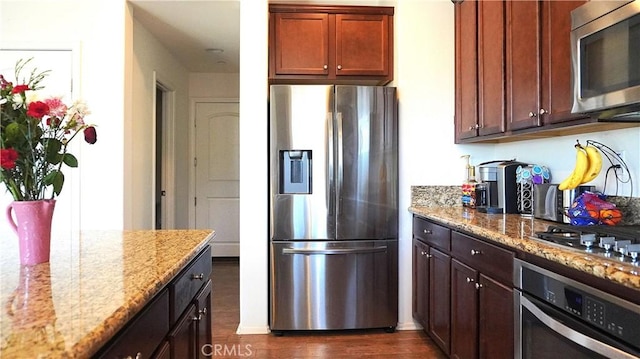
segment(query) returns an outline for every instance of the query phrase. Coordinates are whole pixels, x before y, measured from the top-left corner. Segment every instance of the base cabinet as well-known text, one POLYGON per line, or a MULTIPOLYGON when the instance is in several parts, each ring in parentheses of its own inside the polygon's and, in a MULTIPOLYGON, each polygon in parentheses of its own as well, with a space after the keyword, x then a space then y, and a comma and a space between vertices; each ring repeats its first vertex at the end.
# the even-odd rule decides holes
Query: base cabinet
POLYGON ((450 269, 451 257, 435 248, 430 248, 429 267, 430 271, 429 284, 429 319, 427 332, 436 343, 445 353, 449 353, 450 349, 450 314, 451 314, 449 285, 450 285, 450 269))
POLYGON ((514 332, 513 289, 498 282, 487 276, 480 274, 479 280, 478 301, 479 312, 478 317, 479 331, 478 329, 479 355, 480 358, 505 358, 512 357, 514 353, 514 332))
POLYGON ((194 259, 163 289, 103 348, 93 357, 100 358, 164 358, 168 359, 203 358, 212 351, 202 349, 206 344, 210 344, 212 331, 211 326, 211 303, 212 283, 210 279, 212 266, 211 259, 211 250, 208 246, 194 259))
POLYGON ((413 316, 423 327, 424 331, 430 336, 443 352, 449 354, 450 342, 450 265, 451 259, 448 254, 450 246, 450 230, 446 228, 416 217, 414 218, 413 261, 414 268, 413 275, 413 316))
POLYGON ((452 311, 451 320, 452 334, 451 352, 450 357, 462 359, 467 358, 477 358, 477 347, 478 319, 478 305, 476 283, 477 285, 477 271, 454 259, 451 266, 452 276, 451 290, 452 294, 452 311))
POLYGON ((415 216, 413 223, 413 317, 424 327, 426 332, 448 357, 461 359, 492 358, 510 358, 514 356, 514 304, 512 276, 514 253, 508 250, 415 216))

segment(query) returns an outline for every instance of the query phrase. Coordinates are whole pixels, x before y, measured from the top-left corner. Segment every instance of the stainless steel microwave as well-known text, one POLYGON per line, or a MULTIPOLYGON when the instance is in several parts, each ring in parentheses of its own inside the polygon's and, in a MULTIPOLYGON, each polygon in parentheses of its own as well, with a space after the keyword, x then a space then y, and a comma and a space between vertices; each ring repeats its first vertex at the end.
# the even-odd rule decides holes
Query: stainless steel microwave
POLYGON ((640 121, 640 0, 624 1, 590 1, 572 11, 571 16, 572 25, 571 36, 572 75, 573 85, 573 113, 584 113, 602 120, 617 121, 640 121))

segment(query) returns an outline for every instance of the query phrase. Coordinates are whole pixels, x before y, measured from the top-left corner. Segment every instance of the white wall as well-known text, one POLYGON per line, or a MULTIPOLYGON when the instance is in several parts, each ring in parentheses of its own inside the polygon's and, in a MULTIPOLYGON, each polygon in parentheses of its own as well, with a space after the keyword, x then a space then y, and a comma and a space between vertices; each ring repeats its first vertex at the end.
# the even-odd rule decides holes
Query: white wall
MULTIPOLYGON (((175 228, 188 228, 189 192, 188 176, 182 175, 189 172, 189 129, 189 73, 157 39, 137 21, 133 20, 133 38, 132 99, 133 100, 131 130, 124 133, 129 147, 127 153, 130 160, 131 184, 125 189, 125 197, 131 206, 125 206, 125 227, 132 229, 154 229, 153 215, 154 211, 155 155, 155 111, 154 104, 156 80, 173 93, 174 103, 172 114, 174 122, 170 132, 175 140, 173 150, 169 152, 174 154, 174 171, 175 187, 166 189, 175 196, 175 228)), ((170 163, 165 161, 165 166, 172 168, 170 163)))
POLYGON ((241 0, 240 5, 240 185, 240 324, 237 333, 268 333, 268 235, 267 208, 268 196, 267 189, 268 171, 265 153, 267 149, 267 125, 268 55, 267 45, 268 27, 268 13, 267 0, 241 0))
POLYGON ((240 91, 239 74, 237 73, 189 73, 189 91, 190 97, 226 99, 235 99, 239 98, 240 91))
MULTIPOLYGON (((125 17, 126 9, 124 1, 88 1, 78 0, 56 1, 32 0, 1 0, 0 5, 0 45, 9 44, 25 49, 40 48, 73 48, 78 60, 74 73, 79 74, 78 88, 74 89, 74 97, 85 99, 92 113, 87 120, 97 124, 98 142, 91 146, 81 146, 80 151, 75 153, 80 162, 79 173, 80 181, 73 186, 79 186, 80 204, 78 225, 82 228, 102 229, 123 228, 123 200, 124 174, 122 165, 124 154, 124 113, 125 17)), ((72 193, 72 189, 64 188, 62 196, 72 193)))

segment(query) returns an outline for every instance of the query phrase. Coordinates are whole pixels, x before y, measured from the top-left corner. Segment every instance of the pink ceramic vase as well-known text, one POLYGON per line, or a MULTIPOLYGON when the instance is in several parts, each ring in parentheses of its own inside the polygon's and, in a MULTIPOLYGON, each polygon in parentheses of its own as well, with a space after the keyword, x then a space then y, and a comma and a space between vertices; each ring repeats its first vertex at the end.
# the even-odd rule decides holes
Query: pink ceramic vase
POLYGON ((6 214, 9 223, 18 236, 20 257, 21 264, 26 265, 33 265, 41 263, 48 262, 50 257, 50 243, 52 218, 56 200, 50 199, 48 200, 24 201, 14 201, 7 207, 6 214), (11 212, 15 212, 15 222, 11 212))

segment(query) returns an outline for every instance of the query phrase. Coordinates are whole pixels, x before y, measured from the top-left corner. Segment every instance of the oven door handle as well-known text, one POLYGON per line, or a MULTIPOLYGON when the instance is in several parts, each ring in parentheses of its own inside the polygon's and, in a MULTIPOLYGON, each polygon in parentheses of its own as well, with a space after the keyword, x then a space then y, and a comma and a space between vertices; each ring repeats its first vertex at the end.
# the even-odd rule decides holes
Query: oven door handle
POLYGON ((637 357, 578 332, 557 321, 545 313, 524 296, 520 297, 522 307, 526 307, 534 316, 552 330, 579 345, 599 354, 609 358, 622 358, 637 359, 637 357))

